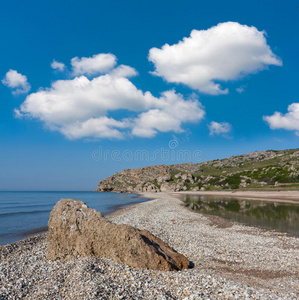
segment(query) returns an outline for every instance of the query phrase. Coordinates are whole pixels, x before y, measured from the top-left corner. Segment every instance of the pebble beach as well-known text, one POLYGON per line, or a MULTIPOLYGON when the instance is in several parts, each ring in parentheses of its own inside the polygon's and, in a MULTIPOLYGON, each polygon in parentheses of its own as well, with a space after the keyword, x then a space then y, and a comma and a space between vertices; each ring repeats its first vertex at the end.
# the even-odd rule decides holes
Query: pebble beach
POLYGON ((0 299, 299 299, 299 239, 287 234, 243 225, 239 223, 226 221, 218 217, 199 214, 184 207, 179 195, 168 193, 158 193, 156 194, 142 194, 142 197, 155 198, 154 200, 137 204, 115 212, 105 217, 117 224, 126 224, 142 229, 148 230, 185 256, 192 262, 193 268, 176 272, 168 272, 137 269, 116 263, 112 259, 106 258, 99 259, 94 257, 77 258, 67 262, 59 261, 50 261, 46 259, 47 243, 45 233, 8 245, 0 246, 0 299))

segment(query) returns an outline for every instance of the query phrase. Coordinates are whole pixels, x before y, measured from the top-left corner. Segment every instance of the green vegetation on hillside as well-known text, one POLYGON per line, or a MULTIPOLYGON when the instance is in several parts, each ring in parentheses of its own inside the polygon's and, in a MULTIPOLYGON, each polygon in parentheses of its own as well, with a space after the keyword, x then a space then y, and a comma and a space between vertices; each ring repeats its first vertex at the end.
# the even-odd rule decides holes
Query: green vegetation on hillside
MULTIPOLYGON (((199 164, 196 171, 190 172, 199 189, 209 190, 214 189, 224 190, 229 189, 272 189, 299 188, 299 153, 298 149, 280 151, 274 150, 256 152, 223 159, 219 159, 199 164)), ((172 172, 177 175, 185 164, 180 165, 172 165, 172 172)), ((180 171, 184 174, 189 173, 187 168, 180 171)), ((194 185, 187 185, 187 190, 194 188, 194 185)))
POLYGON ((183 191, 190 190, 194 191, 203 190, 235 190, 239 189, 246 190, 293 189, 299 189, 299 149, 294 149, 280 151, 274 150, 255 152, 242 155, 195 164, 191 163, 180 164, 167 166, 163 165, 151 166, 138 169, 127 169, 108 178, 99 183, 99 191, 134 192, 144 192, 148 191, 152 192, 163 191, 183 191))

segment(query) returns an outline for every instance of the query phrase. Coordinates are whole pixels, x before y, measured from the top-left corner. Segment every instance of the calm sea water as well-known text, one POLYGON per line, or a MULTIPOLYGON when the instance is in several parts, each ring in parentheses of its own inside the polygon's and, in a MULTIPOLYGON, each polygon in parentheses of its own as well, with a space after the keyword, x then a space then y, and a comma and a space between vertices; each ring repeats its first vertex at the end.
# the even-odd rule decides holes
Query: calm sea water
POLYGON ((228 220, 237 221, 248 225, 278 230, 278 231, 290 233, 298 237, 299 237, 299 204, 272 202, 253 200, 239 199, 227 197, 200 195, 186 196, 185 202, 187 207, 189 207, 196 211, 221 217, 228 220))
POLYGON ((127 205, 148 200, 141 198, 135 194, 102 193, 94 192, 0 192, 0 245, 11 243, 39 232, 46 231, 50 213, 55 204, 62 198, 71 198, 83 201, 91 208, 98 210, 103 214, 107 214, 127 205))

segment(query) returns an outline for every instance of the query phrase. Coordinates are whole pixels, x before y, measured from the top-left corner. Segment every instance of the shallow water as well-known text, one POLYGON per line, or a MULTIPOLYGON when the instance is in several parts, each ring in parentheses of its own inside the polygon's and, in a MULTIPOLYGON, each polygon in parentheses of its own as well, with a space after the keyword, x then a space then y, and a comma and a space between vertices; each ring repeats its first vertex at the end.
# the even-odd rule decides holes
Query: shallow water
POLYGON ((271 202, 254 200, 240 199, 228 197, 201 195, 189 195, 185 197, 186 206, 196 211, 208 214, 219 216, 227 220, 236 221, 252 226, 256 226, 268 229, 274 229, 283 232, 287 232, 299 237, 299 204, 291 204, 275 202, 271 202))
POLYGON ((98 210, 103 214, 107 214, 132 203, 136 203, 148 200, 141 198, 135 194, 102 193, 94 192, 0 192, 0 245, 11 243, 24 238, 38 232, 46 231, 50 213, 56 202, 63 198, 71 198, 84 201, 89 207, 98 210))

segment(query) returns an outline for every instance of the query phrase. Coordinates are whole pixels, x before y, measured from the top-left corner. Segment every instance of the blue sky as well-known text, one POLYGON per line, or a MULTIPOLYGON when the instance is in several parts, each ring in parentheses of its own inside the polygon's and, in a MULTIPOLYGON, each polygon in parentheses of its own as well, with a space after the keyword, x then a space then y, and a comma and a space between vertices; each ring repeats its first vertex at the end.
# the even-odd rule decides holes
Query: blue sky
POLYGON ((83 1, 29 1, 2 2, 0 16, 2 43, 1 51, 0 118, 0 190, 94 190, 101 179, 123 169, 165 163, 197 162, 241 154, 258 150, 298 148, 299 137, 298 52, 299 45, 298 30, 299 11, 297 1, 252 1, 244 3, 237 1, 83 1))

